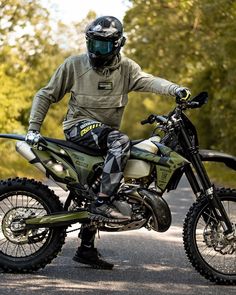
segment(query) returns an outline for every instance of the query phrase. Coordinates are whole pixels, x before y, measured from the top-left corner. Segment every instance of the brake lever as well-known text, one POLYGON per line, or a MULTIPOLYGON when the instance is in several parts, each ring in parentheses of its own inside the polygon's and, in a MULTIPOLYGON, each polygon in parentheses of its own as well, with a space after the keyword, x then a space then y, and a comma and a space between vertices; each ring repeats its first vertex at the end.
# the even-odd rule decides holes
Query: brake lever
POLYGON ((189 104, 189 106, 191 109, 196 108, 200 107, 199 106, 199 102, 193 101, 192 100, 189 104))

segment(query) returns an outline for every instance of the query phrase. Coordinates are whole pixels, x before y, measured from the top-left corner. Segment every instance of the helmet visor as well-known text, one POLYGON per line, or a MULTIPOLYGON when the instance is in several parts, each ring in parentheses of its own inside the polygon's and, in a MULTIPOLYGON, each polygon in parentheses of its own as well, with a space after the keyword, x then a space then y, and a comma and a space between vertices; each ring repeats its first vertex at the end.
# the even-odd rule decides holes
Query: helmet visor
POLYGON ((111 41, 104 41, 92 39, 88 39, 87 42, 87 47, 89 52, 98 55, 105 55, 112 52, 113 48, 113 42, 111 41))

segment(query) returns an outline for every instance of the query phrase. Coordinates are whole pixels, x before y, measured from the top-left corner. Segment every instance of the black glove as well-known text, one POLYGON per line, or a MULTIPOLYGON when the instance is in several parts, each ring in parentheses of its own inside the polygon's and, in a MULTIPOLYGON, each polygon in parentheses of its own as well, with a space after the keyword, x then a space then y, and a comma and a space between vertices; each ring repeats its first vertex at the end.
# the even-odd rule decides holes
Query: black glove
POLYGON ((35 145, 37 145, 41 137, 40 133, 39 132, 34 130, 30 130, 29 132, 28 130, 27 136, 26 134, 25 140, 28 144, 33 145, 37 144, 35 145))
POLYGON ((186 101, 190 98, 191 94, 190 90, 188 88, 184 87, 178 87, 175 91, 176 99, 177 97, 177 102, 184 102, 186 101))

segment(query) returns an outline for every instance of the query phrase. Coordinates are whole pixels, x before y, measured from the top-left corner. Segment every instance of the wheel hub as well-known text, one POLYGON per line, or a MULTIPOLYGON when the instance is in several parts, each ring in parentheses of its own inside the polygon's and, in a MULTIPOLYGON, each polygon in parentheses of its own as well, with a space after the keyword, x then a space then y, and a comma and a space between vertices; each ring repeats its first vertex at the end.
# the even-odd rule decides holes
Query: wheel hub
POLYGON ((26 225, 24 221, 27 218, 32 217, 36 214, 30 210, 26 208, 22 207, 18 207, 10 210, 6 213, 2 220, 2 230, 4 235, 6 239, 15 244, 24 244, 28 243, 29 234, 30 235, 32 235, 32 230, 26 230, 26 225))
POLYGON ((222 227, 220 223, 217 224, 219 225, 212 225, 208 224, 205 229, 203 234, 204 240, 207 246, 209 247, 213 247, 215 251, 219 252, 224 255, 228 254, 231 255, 236 251, 236 234, 235 225, 233 225, 234 230, 232 234, 231 234, 229 239, 226 235, 225 235, 222 227))

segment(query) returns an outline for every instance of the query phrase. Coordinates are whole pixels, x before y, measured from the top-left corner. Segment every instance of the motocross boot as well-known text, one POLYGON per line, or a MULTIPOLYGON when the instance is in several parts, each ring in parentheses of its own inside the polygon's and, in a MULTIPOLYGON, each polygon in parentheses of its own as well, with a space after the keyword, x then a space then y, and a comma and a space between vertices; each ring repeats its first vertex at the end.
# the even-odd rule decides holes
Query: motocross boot
POLYGON ((81 247, 79 247, 76 252, 74 257, 73 258, 74 261, 84 264, 89 265, 93 268, 98 269, 106 269, 110 270, 113 268, 114 264, 104 261, 106 260, 101 259, 101 255, 97 250, 96 248, 92 248, 88 249, 81 247))
POLYGON ((120 221, 127 221, 131 219, 131 217, 121 212, 113 205, 109 202, 103 202, 99 204, 99 202, 95 202, 91 204, 90 208, 90 212, 98 216, 98 220, 100 215, 101 218, 99 219, 104 219, 104 221, 108 221, 112 222, 113 220, 120 221))

